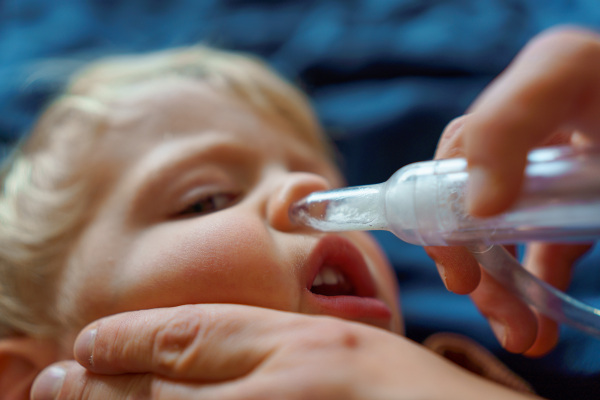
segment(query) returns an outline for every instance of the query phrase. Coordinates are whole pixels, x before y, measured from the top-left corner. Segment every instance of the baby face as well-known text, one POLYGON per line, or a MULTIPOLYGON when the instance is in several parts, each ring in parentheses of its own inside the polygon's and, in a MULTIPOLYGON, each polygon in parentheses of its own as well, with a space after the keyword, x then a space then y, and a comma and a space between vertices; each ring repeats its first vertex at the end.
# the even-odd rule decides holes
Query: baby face
POLYGON ((90 161, 94 166, 90 177, 99 193, 97 209, 71 254, 61 286, 59 312, 79 322, 73 328, 73 335, 84 325, 100 317, 125 311, 201 303, 230 303, 252 305, 300 313, 329 315, 370 324, 398 332, 402 330, 394 278, 387 261, 371 237, 366 233, 322 234, 294 226, 288 218, 289 204, 313 191, 339 186, 341 179, 335 167, 310 144, 308 137, 295 131, 286 120, 274 115, 259 112, 239 99, 192 80, 166 78, 137 86, 113 104, 106 130, 90 161))

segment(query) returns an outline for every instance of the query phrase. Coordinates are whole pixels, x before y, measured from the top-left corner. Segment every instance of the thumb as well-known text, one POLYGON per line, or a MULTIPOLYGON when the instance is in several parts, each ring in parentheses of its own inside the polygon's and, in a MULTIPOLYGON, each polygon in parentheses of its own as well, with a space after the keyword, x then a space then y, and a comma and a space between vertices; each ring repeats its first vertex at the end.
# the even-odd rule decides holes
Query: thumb
POLYGON ((207 381, 233 379, 247 374, 252 371, 279 342, 276 334, 283 331, 274 325, 283 325, 287 313, 245 306, 202 304, 129 312, 104 318, 86 327, 76 339, 74 350, 76 360, 89 371, 104 374, 141 373, 153 372, 166 377, 207 381), (268 334, 274 336, 267 343, 263 336, 268 334))

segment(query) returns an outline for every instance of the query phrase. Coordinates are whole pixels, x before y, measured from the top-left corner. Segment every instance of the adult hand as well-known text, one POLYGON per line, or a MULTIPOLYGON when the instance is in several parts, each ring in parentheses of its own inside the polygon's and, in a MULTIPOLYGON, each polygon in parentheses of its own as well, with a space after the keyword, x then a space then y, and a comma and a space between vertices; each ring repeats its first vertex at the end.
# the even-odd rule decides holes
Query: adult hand
POLYGON ((528 398, 463 370, 422 347, 402 337, 377 328, 328 317, 304 315, 240 305, 204 304, 130 312, 107 317, 91 324, 77 338, 74 349, 76 361, 60 362, 47 369, 37 378, 32 390, 32 399, 102 399, 137 398, 160 399, 345 399, 479 399, 484 392, 489 399, 513 399, 528 398), (62 387, 56 383, 59 376, 63 377, 62 387), (52 388, 59 392, 52 398, 52 388))
MULTIPOLYGON (((462 156, 468 160, 470 176, 468 198, 468 209, 472 215, 482 217, 494 215, 507 209, 517 199, 523 180, 527 153, 534 147, 569 143, 575 146, 594 141, 600 143, 600 40, 600 36, 595 33, 577 29, 564 28, 550 30, 532 40, 503 74, 490 85, 471 107, 468 115, 455 120, 446 129, 438 145, 436 157, 443 158, 462 156)), ((448 289, 460 293, 470 293, 481 312, 489 319, 492 328, 502 344, 508 351, 521 352, 534 356, 544 354, 553 348, 558 338, 558 326, 545 317, 535 317, 528 307, 504 290, 482 271, 465 248, 428 248, 427 252, 436 262, 448 289)), ((567 287, 573 262, 590 248, 585 245, 535 244, 529 246, 525 261, 525 267, 542 279, 562 290, 567 287)))

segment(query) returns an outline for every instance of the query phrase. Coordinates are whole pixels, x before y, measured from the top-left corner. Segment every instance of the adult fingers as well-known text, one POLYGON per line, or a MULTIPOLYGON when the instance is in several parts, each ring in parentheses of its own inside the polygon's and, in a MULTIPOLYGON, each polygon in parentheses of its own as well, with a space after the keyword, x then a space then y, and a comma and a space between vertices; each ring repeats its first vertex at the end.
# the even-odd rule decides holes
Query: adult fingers
POLYGON ((463 132, 463 128, 465 124, 471 117, 471 115, 467 114, 454 119, 447 125, 442 133, 437 145, 434 157, 436 159, 442 159, 460 157, 464 157, 463 138, 462 136, 463 132))
MULTIPOLYGON (((572 268, 576 260, 588 251, 592 245, 578 244, 533 243, 528 246, 524 262, 524 266, 534 275, 560 290, 566 290, 571 279, 572 268)), ((559 328, 557 323, 542 315, 538 314, 538 331, 536 339, 532 347, 525 352, 526 355, 534 357, 542 356, 554 348, 558 340, 559 334, 559 328)))
POLYGON ((523 353, 532 347, 537 336, 538 326, 536 316, 527 305, 497 282, 486 272, 482 270, 481 283, 471 294, 471 298, 483 316, 487 318, 494 334, 500 343, 506 350, 516 353, 523 353))
POLYGON ((572 269, 575 262, 589 250, 592 246, 589 244, 576 244, 544 243, 532 243, 527 247, 524 260, 524 265, 526 269, 539 278, 560 290, 566 290, 570 282, 572 269))
MULTIPOLYGON (((551 337, 556 338, 557 329, 555 324, 551 321, 535 314, 521 301, 486 274, 482 281, 480 267, 468 249, 461 247, 425 247, 426 252, 435 262, 441 277, 448 290, 461 294, 473 292, 472 299, 480 311, 489 319, 491 328, 503 347, 513 352, 524 352, 531 349, 536 352, 538 348, 532 347, 535 343, 548 343, 552 341, 551 337), (541 328, 541 335, 538 335, 538 328, 541 328)), ((460 157, 464 156, 463 129, 465 125, 474 115, 470 114, 452 120, 443 132, 437 147, 435 157, 440 158, 460 157)), ((569 142, 569 135, 555 135, 551 140, 562 142, 569 142)), ((509 249, 514 256, 515 249, 509 249)))
POLYGON ((481 273, 479 265, 475 259, 467 249, 463 247, 431 247, 424 248, 426 252, 435 262, 443 282, 448 290, 458 294, 467 294, 472 292, 479 285, 481 273))
MULTIPOLYGON (((232 360, 242 361, 227 346, 240 341, 239 351, 243 347, 263 349, 256 354, 245 353, 251 357, 261 356, 260 367, 234 379, 214 380, 215 370, 203 360, 189 362, 188 367, 195 373, 191 378, 186 371, 179 370, 178 377, 169 377, 159 373, 134 371, 160 369, 162 357, 159 352, 174 352, 185 358, 189 354, 200 354, 186 344, 185 349, 154 347, 154 340, 134 331, 117 332, 127 320, 135 326, 139 317, 146 315, 147 329, 157 334, 162 328, 154 329, 155 310, 143 310, 106 318, 98 325, 91 324, 90 330, 98 329, 90 353, 82 352, 83 360, 92 355, 93 364, 85 363, 89 370, 101 366, 102 373, 91 372, 78 364, 70 363, 62 366, 63 382, 58 399, 135 398, 170 399, 291 399, 320 398, 341 399, 364 398, 374 399, 393 398, 448 398, 447 393, 454 393, 456 398, 474 398, 483 391, 496 398, 518 397, 517 393, 508 391, 464 371, 411 341, 380 329, 334 318, 302 315, 245 306, 204 304, 172 308, 171 312, 184 312, 189 316, 194 309, 206 309, 218 319, 233 321, 233 329, 227 329, 226 323, 222 325, 224 337, 209 335, 201 346, 205 352, 213 356, 210 362, 234 368, 232 360), (130 352, 128 345, 153 353, 146 368, 128 359, 138 351, 130 352), (120 361, 116 353, 106 360, 96 350, 105 349, 103 344, 109 344, 122 351, 120 361), (238 317, 242 324, 254 325, 238 336, 238 317), (207 368, 212 379, 205 381, 203 368, 207 368), (260 327, 266 324, 270 333, 260 327), (250 340, 245 342, 244 336, 249 334, 250 340)), ((49 398, 52 387, 43 390, 44 372, 33 387, 34 399, 49 398)))
MULTIPOLYGON (((479 283, 480 277, 480 267, 474 258, 466 248, 462 247, 432 247, 425 247, 425 251, 435 262, 443 282, 448 290, 460 294, 466 294, 471 292, 476 288, 479 283)), ((459 157, 463 155, 461 131, 465 121, 470 117, 468 115, 459 117, 450 122, 444 130, 438 143, 435 155, 436 159, 459 157)))
MULTIPOLYGON (((480 311, 489 321, 493 331, 503 347, 509 351, 535 357, 544 355, 554 347, 558 340, 558 324, 533 310, 499 284, 487 273, 483 272, 481 282, 477 289, 470 295, 480 311)), ((589 249, 590 245, 571 245, 540 243, 529 245, 524 264, 529 271, 560 290, 565 290, 570 280, 571 269, 575 261, 589 249)))
MULTIPOLYGON (((422 348, 392 333, 354 322, 321 316, 310 316, 241 305, 203 304, 161 309, 140 310, 107 317, 86 327, 75 341, 75 353, 80 369, 68 370, 60 398, 112 398, 112 392, 125 393, 132 398, 255 399, 351 398, 349 390, 371 390, 371 385, 379 391, 384 385, 391 393, 405 386, 427 392, 426 373, 433 373, 430 363, 445 371, 445 366, 422 348), (381 372, 396 369, 404 371, 403 376, 413 372, 424 381, 419 383, 409 377, 400 382, 396 374, 390 377, 381 372), (397 351, 402 357, 384 357, 397 351)), ((383 397, 367 395, 363 398, 390 398, 389 394, 383 397)))
POLYGON ((200 307, 190 305, 125 313, 107 317, 91 324, 79 335, 75 343, 75 358, 90 371, 104 374, 137 373, 153 372, 168 377, 206 381, 215 381, 231 379, 248 374, 275 348, 280 345, 289 329, 298 325, 295 318, 288 321, 288 313, 273 311, 278 317, 265 318, 260 309, 246 306, 208 305, 200 307))
POLYGON ((50 366, 37 377, 32 387, 31 394, 31 400, 43 400, 51 398, 57 400, 74 400, 83 399, 92 400, 96 399, 100 400, 141 399, 166 400, 176 399, 183 400, 196 400, 263 399, 293 398, 293 392, 285 393, 285 388, 280 385, 274 385, 270 382, 258 382, 257 378, 250 382, 243 380, 224 383, 222 382, 210 384, 168 379, 152 373, 136 374, 105 375, 91 373, 74 361, 65 361, 50 366), (63 378, 57 380, 57 376, 63 378))
POLYGON ((150 375, 146 374, 138 375, 99 376, 87 373, 87 371, 74 361, 65 361, 54 364, 43 371, 35 380, 30 395, 32 400, 53 399, 67 399, 71 400, 84 398, 99 399, 103 396, 111 396, 103 398, 119 399, 134 398, 137 394, 139 398, 147 398, 150 391, 150 375))
POLYGON ((594 33, 573 29, 551 30, 533 40, 520 54, 506 71, 481 95, 471 108, 472 116, 464 124, 461 134, 470 171, 470 184, 468 198, 470 213, 479 216, 487 216, 503 211, 516 199, 522 183, 527 152, 558 130, 577 130, 597 140, 600 136, 600 79, 600 37, 594 33))

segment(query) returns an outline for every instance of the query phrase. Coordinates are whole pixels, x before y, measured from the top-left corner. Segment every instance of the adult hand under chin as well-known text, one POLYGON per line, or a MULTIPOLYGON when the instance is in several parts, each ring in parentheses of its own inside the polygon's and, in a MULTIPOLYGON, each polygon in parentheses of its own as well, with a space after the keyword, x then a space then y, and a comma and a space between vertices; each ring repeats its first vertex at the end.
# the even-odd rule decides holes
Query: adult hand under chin
POLYGON ((519 399, 520 394, 488 382, 462 370, 419 345, 392 333, 365 325, 322 316, 310 316, 241 305, 205 304, 129 312, 104 318, 86 327, 77 338, 74 349, 76 361, 58 362, 39 375, 32 389, 32 399, 101 399, 112 398, 187 399, 380 399, 412 399, 416 398, 447 399, 478 399, 483 390, 490 399, 519 399))

